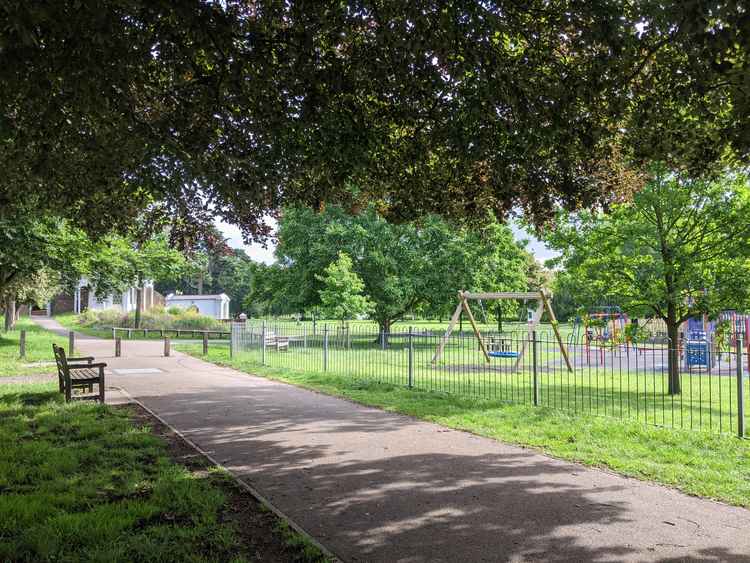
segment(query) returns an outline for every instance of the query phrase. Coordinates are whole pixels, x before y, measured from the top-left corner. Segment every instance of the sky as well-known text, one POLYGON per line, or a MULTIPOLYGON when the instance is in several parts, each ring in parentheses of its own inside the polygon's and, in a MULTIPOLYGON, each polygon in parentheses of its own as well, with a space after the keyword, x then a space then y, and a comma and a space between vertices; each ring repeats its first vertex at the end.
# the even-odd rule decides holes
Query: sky
MULTIPOLYGON (((270 241, 265 249, 261 244, 248 245, 243 242, 240 229, 233 225, 217 221, 217 226, 228 240, 228 244, 233 248, 243 248, 246 252, 253 260, 263 262, 267 264, 272 264, 275 260, 273 253, 275 247, 270 241)), ((529 234, 515 224, 510 224, 514 234, 517 239, 529 239, 528 249, 537 259, 541 263, 550 258, 554 257, 558 254, 551 250, 535 237, 529 234)))

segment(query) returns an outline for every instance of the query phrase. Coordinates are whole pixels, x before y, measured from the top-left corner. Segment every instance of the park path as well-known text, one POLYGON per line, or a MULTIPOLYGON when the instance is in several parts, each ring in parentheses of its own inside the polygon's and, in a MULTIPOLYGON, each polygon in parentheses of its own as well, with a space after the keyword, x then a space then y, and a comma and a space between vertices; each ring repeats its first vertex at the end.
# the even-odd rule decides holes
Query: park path
MULTIPOLYGON (((163 358, 161 342, 123 341, 123 358, 113 358, 113 342, 82 337, 77 343, 80 351, 102 358, 110 367, 109 384, 126 390, 260 493, 344 561, 412 562, 515 561, 750 561, 750 511, 684 495, 674 490, 562 461, 505 444, 224 368, 178 353, 163 358), (118 370, 160 370, 149 373, 118 370)), ((63 330, 51 319, 37 320, 48 329, 63 330)))

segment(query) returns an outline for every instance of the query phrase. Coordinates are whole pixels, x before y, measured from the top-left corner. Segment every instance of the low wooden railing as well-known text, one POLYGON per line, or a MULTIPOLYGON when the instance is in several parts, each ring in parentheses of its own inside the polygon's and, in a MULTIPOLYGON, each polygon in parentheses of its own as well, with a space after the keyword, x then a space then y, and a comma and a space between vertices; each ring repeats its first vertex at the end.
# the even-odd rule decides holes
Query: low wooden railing
POLYGON ((112 333, 112 337, 116 338, 118 333, 125 332, 129 340, 135 335, 141 334, 146 338, 152 334, 156 334, 160 337, 171 336, 178 338, 188 335, 194 338, 203 338, 205 334, 207 338, 226 339, 230 338, 232 332, 221 330, 204 330, 182 329, 166 329, 144 328, 111 327, 112 333))

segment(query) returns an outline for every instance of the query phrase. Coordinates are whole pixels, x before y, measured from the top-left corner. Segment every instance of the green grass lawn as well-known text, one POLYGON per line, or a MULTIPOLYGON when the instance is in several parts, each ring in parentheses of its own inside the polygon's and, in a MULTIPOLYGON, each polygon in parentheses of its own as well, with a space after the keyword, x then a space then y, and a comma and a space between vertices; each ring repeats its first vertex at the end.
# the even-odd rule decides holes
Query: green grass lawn
POLYGON ((145 428, 134 428, 125 416, 98 404, 64 404, 52 386, 33 385, 17 386, 3 385, 0 389, 1 440, 4 445, 0 454, 0 560, 76 560, 131 561, 135 560, 196 561, 229 560, 237 547, 233 530, 218 521, 223 497, 209 482, 196 479, 167 459, 162 443, 145 428))
MULTIPOLYGON (((738 433, 738 405, 736 376, 726 372, 720 375, 686 371, 681 375, 683 392, 677 395, 669 395, 666 371, 666 350, 658 350, 647 356, 632 349, 606 349, 603 364, 597 351, 591 351, 591 364, 581 365, 583 347, 568 348, 576 365, 574 372, 567 371, 556 341, 549 339, 538 344, 536 388, 539 405, 573 412, 624 418, 661 426, 726 433, 738 433)), ((266 334, 279 334, 290 338, 288 350, 278 350, 272 345, 266 346, 265 357, 260 349, 259 328, 255 328, 240 335, 244 342, 236 342, 238 354, 242 352, 247 361, 304 373, 312 371, 351 376, 366 380, 405 386, 409 383, 409 339, 403 335, 392 335, 386 348, 377 343, 377 335, 356 332, 349 336, 340 331, 331 331, 328 336, 328 352, 324 355, 321 331, 314 334, 291 327, 268 324, 266 334)), ((412 386, 424 390, 437 391, 485 399, 530 404, 534 401, 535 382, 531 346, 527 347, 516 370, 514 358, 493 358, 488 365, 473 336, 451 339, 440 361, 433 365, 431 361, 440 338, 436 336, 413 337, 412 386)), ((750 413, 750 378, 744 377, 745 410, 750 413)), ((508 342, 517 352, 521 342, 513 340, 508 342)))
MULTIPOLYGON (((0 385, 0 524, 0 561, 207 561, 246 561, 254 558, 241 543, 236 525, 224 519, 226 474, 216 471, 194 472, 170 460, 164 442, 145 427, 136 427, 126 411, 92 403, 64 403, 51 384, 0 385)), ((322 560, 321 555, 279 524, 277 542, 288 545, 290 561, 322 560)))
MULTIPOLYGON (((677 487, 688 493, 721 500, 750 508, 750 440, 741 440, 729 435, 668 429, 646 425, 642 423, 525 404, 510 404, 506 400, 468 396, 459 394, 406 388, 404 380, 378 383, 350 375, 343 371, 321 373, 320 368, 260 367, 257 358, 246 354, 230 359, 227 347, 209 348, 208 360, 247 372, 261 375, 392 411, 414 416, 440 424, 508 442, 533 447, 560 458, 582 462, 588 465, 606 467, 624 474, 677 487)), ((202 358, 199 345, 178 345, 177 348, 202 358)))
POLYGON ((0 376, 24 375, 44 373, 54 373, 56 369, 53 364, 49 365, 32 365, 39 362, 53 362, 52 342, 65 347, 67 353, 67 338, 55 335, 39 327, 28 318, 24 317, 17 322, 14 330, 9 332, 0 332, 0 376), (26 357, 22 359, 19 355, 19 340, 22 329, 26 331, 26 357))

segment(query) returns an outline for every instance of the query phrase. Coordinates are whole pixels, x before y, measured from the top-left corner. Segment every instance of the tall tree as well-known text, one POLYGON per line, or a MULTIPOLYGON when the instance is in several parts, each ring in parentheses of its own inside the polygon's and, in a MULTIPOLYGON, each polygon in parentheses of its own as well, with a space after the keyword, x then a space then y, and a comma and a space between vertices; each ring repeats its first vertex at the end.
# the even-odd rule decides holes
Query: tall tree
POLYGON ((354 270, 365 284, 365 292, 375 304, 372 314, 382 331, 389 332, 392 324, 410 313, 419 311, 444 312, 455 306, 457 290, 495 289, 524 290, 526 286, 524 254, 507 227, 489 220, 482 229, 472 230, 454 227, 435 217, 428 217, 423 222, 395 225, 384 220, 371 207, 354 216, 337 207, 328 207, 322 214, 303 208, 290 208, 285 210, 279 225, 277 254, 281 269, 287 277, 286 301, 301 310, 319 305, 321 283, 317 276, 343 251, 352 258, 354 270))
POLYGON ((96 232, 124 225, 160 201, 181 230, 195 221, 205 223, 214 213, 243 226, 246 236, 261 236, 269 231, 262 218, 283 205, 333 203, 354 209, 373 201, 387 217, 404 220, 435 213, 476 222, 477 210, 491 209, 498 216, 521 207, 540 222, 559 204, 572 208, 608 201, 641 184, 630 168, 655 157, 701 172, 723 158, 747 163, 750 147, 746 126, 750 112, 750 90, 747 86, 750 27, 745 0, 591 0, 466 2, 458 0, 295 2, 227 0, 103 0, 99 2, 6 0, 0 10, 0 214, 12 215, 22 208, 67 215, 96 232))
POLYGON ((652 180, 631 202, 615 206, 610 213, 584 213, 569 217, 548 238, 549 243, 562 252, 562 261, 570 276, 586 287, 588 296, 608 299, 635 315, 655 315, 666 323, 670 345, 668 377, 670 394, 680 393, 678 345, 680 324, 690 317, 703 314, 714 315, 726 308, 744 308, 750 296, 747 280, 750 273, 750 192, 745 175, 729 175, 718 181, 710 182, 692 180, 661 169, 656 169, 652 180))
POLYGON ((134 325, 137 329, 140 325, 144 282, 148 280, 176 280, 184 274, 186 262, 184 255, 170 246, 166 234, 163 233, 145 240, 137 241, 124 237, 111 235, 92 244, 88 252, 88 261, 80 273, 86 276, 91 282, 97 294, 102 295, 123 291, 128 288, 135 287, 137 291, 134 325))
POLYGON ((360 315, 364 315, 372 310, 373 304, 364 293, 365 284, 353 270, 353 264, 351 259, 345 252, 340 252, 338 258, 327 266, 322 275, 315 276, 323 284, 319 292, 322 311, 326 317, 338 319, 342 322, 353 319, 360 315))

